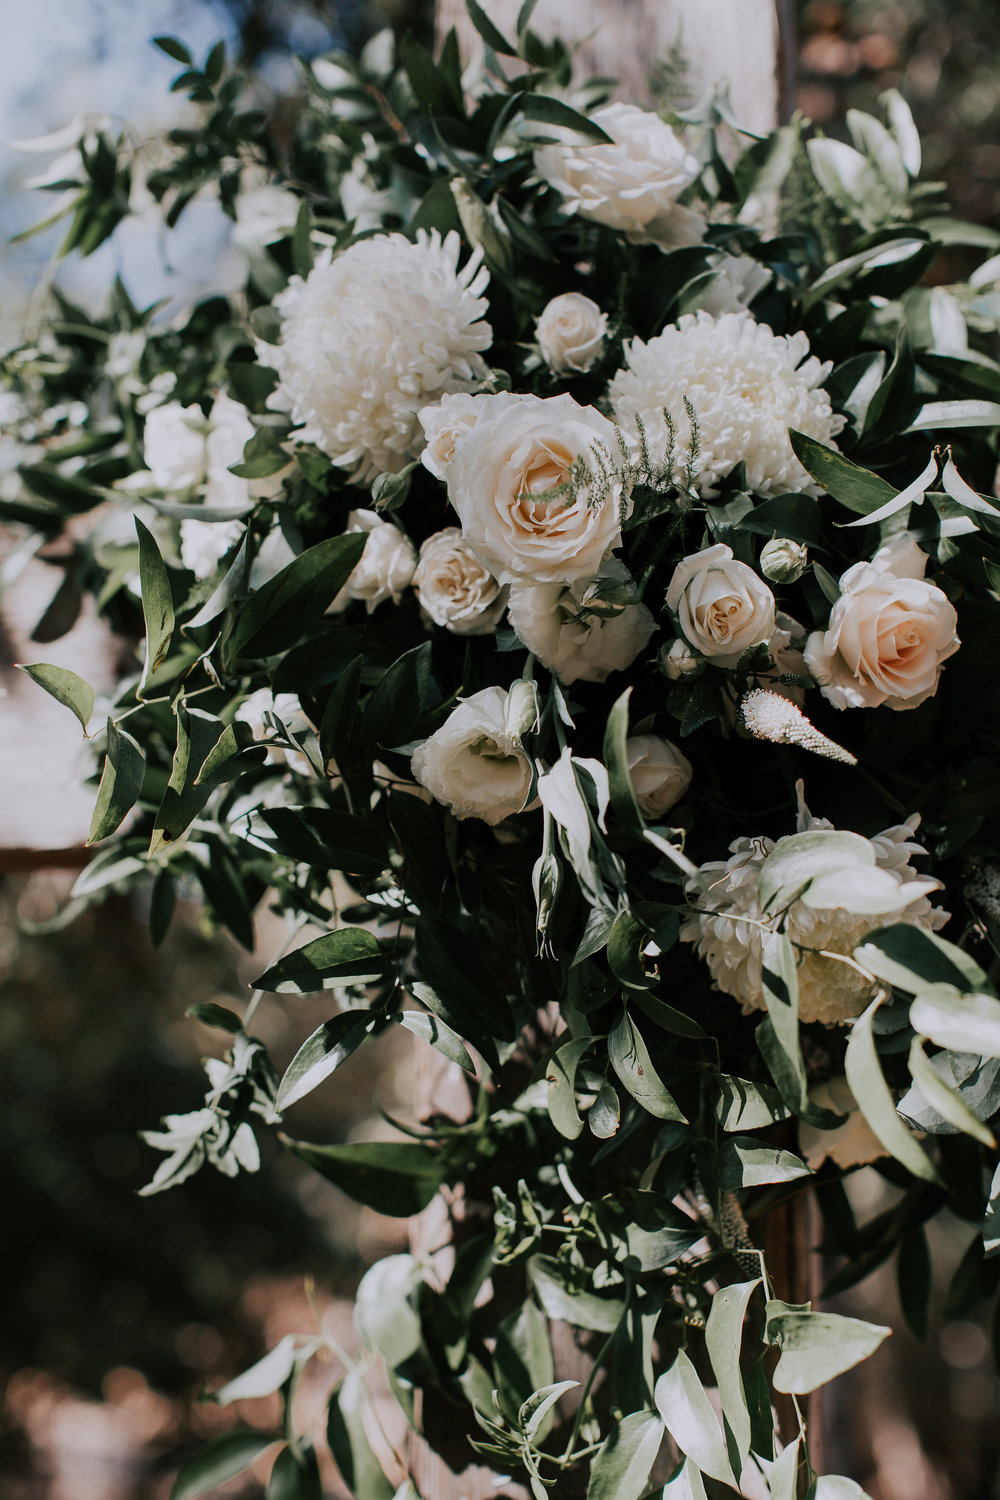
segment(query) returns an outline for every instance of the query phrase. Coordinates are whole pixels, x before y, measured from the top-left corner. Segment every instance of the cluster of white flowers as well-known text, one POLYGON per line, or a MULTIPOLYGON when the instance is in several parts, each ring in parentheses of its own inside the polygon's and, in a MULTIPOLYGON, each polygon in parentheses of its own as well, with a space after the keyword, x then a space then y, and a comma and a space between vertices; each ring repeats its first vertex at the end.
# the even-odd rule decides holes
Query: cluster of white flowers
MULTIPOLYGON (((730 846, 730 859, 705 863, 687 888, 695 909, 681 926, 681 940, 693 943, 708 966, 716 987, 740 1001, 745 1013, 766 1008, 762 984, 763 949, 772 924, 764 916, 758 894, 760 871, 766 857, 783 842, 761 836, 737 838, 730 846)), ((816 909, 797 899, 786 912, 785 931, 798 950, 799 1012, 803 1022, 841 1023, 861 1013, 872 997, 873 983, 858 967, 835 955, 848 959, 871 928, 885 921, 839 909, 816 909)), ((940 887, 937 881, 920 879, 909 859, 926 851, 911 838, 920 821, 915 815, 902 824, 888 828, 871 840, 877 868, 889 872, 901 887, 913 884, 915 896, 892 915, 892 920, 933 930, 944 925, 950 914, 932 906, 926 893, 940 887)), ((800 782, 798 832, 833 828, 827 820, 812 817, 802 800, 800 782)))
POLYGON ((746 311, 714 317, 705 311, 685 315, 648 343, 634 338, 626 347, 626 366, 613 379, 608 392, 617 421, 629 432, 637 432, 637 418, 644 424, 652 456, 662 462, 667 454, 667 434, 661 413, 670 413, 676 432, 674 462, 678 479, 683 474, 693 435, 684 400, 691 404, 697 424, 698 450, 694 465, 694 484, 706 495, 742 460, 746 463, 747 488, 764 497, 794 491, 816 495, 822 492, 794 455, 787 434, 791 427, 829 446, 844 423, 820 385, 832 368, 810 355, 806 333, 778 336, 746 311))
POLYGON ((460 236, 419 231, 415 244, 400 234, 381 235, 355 243, 335 257, 326 252, 306 278, 294 277, 275 301, 283 319, 279 345, 262 347, 262 360, 277 369, 281 382, 269 402, 302 426, 297 438, 314 443, 357 482, 369 482, 381 472, 397 473, 421 451, 420 407, 449 393, 475 390, 487 373, 481 354, 492 342, 484 293, 489 281, 477 250, 459 270, 460 236))

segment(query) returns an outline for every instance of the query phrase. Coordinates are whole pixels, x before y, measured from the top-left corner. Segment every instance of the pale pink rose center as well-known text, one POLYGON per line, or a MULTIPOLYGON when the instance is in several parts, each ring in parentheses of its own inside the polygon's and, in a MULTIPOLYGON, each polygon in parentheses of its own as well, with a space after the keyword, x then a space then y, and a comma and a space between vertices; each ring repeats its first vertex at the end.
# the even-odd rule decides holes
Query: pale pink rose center
POLYGON ((742 626, 747 616, 747 600, 739 595, 726 595, 696 609, 695 616, 699 629, 721 645, 727 643, 742 626))

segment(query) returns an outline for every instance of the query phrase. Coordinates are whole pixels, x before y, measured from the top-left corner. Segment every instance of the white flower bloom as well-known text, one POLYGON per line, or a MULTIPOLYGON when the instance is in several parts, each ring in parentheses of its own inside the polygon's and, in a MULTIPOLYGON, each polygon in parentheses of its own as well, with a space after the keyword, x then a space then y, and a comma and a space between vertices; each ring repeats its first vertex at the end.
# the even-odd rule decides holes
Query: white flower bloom
POLYGON ((782 584, 789 584, 798 580, 804 573, 808 565, 808 550, 805 545, 787 538, 774 538, 763 546, 760 556, 760 569, 763 576, 771 582, 782 584))
POLYGON ((363 601, 369 614, 381 603, 388 599, 397 605, 412 580, 417 560, 416 550, 405 534, 390 522, 383 521, 373 510, 357 510, 349 513, 346 531, 350 533, 368 532, 368 536, 362 557, 331 606, 330 612, 340 613, 354 600, 363 601))
POLYGON ((746 312, 716 318, 701 312, 686 315, 647 344, 635 338, 626 347, 626 366, 611 380, 609 395, 617 421, 628 431, 637 431, 636 416, 644 423, 652 455, 662 461, 666 451, 666 433, 661 411, 667 409, 676 428, 675 474, 682 476, 688 455, 692 427, 684 406, 685 397, 691 402, 698 426, 699 450, 694 467, 696 485, 706 495, 742 460, 746 463, 748 489, 767 497, 793 490, 817 496, 822 492, 791 451, 787 429, 794 428, 830 447, 845 418, 834 413, 821 383, 832 367, 810 356, 806 333, 778 336, 746 312))
MULTIPOLYGON (((706 863, 700 870, 705 890, 692 880, 687 887, 698 909, 681 924, 681 940, 697 944, 698 954, 707 962, 716 988, 740 1000, 744 1013, 766 1009, 762 986, 763 943, 770 927, 763 917, 758 895, 759 870, 776 843, 765 836, 739 838, 730 845, 730 859, 706 863)), ((814 909, 797 899, 788 910, 786 930, 792 942, 800 948, 798 971, 801 1020, 837 1024, 860 1014, 872 998, 873 986, 858 969, 824 953, 850 956, 868 932, 886 920, 835 909, 814 909)), ((912 838, 920 819, 915 814, 903 824, 888 828, 871 840, 878 868, 890 872, 899 885, 920 878, 910 864, 910 856, 926 852, 912 838)), ((933 930, 944 925, 949 914, 932 906, 924 894, 893 914, 892 920, 933 930)), ((827 820, 812 818, 801 799, 801 782, 798 832, 833 827, 827 820)), ((938 882, 925 881, 925 889, 933 889, 938 882)))
POLYGON ((706 658, 691 647, 686 640, 679 637, 661 648, 658 658, 659 669, 670 681, 682 681, 691 680, 702 674, 706 665, 706 658))
MULTIPOLYGON (((476 421, 478 416, 484 411, 483 398, 461 393, 445 396, 438 404, 422 408, 418 415, 427 442, 420 457, 422 464, 438 479, 447 482, 447 469, 453 458, 457 441, 476 421)), ((515 405, 526 398, 507 392, 500 392, 489 396, 489 410, 495 414, 506 405, 515 405)))
POLYGON ((281 383, 269 402, 303 426, 299 438, 315 443, 356 482, 370 481, 380 472, 398 473, 421 450, 420 408, 446 394, 472 390, 487 373, 480 352, 491 344, 492 332, 484 318, 488 305, 483 295, 489 280, 478 250, 459 271, 460 239, 454 231, 445 238, 420 231, 416 244, 395 233, 357 242, 338 255, 319 259, 306 280, 295 277, 275 301, 283 317, 280 345, 267 347, 266 359, 278 372, 281 383))
MULTIPOLYGON (((566 586, 560 583, 516 584, 510 589, 509 621, 523 644, 566 685, 578 680, 603 682, 614 670, 623 670, 635 660, 657 628, 655 618, 643 603, 629 603, 619 614, 580 613, 584 598, 596 579, 583 577, 566 586)), ((614 558, 604 564, 599 577, 632 583, 626 568, 614 558)))
MULTIPOLYGON (((267 739, 274 732, 266 720, 267 715, 273 714, 292 735, 308 729, 310 725, 296 696, 288 693, 274 694, 271 688, 264 687, 249 695, 235 712, 234 719, 250 726, 254 740, 267 739)), ((299 751, 273 746, 267 752, 267 764, 284 765, 301 774, 311 774, 312 768, 306 755, 299 751)))
POLYGON ((798 1130, 800 1151, 808 1164, 815 1172, 827 1158, 844 1169, 867 1164, 890 1153, 875 1135, 861 1111, 845 1077, 841 1074, 809 1090, 810 1103, 847 1117, 844 1123, 831 1129, 821 1129, 800 1120, 798 1130))
POLYGON ((222 558, 235 546, 242 536, 245 528, 242 522, 210 522, 192 518, 184 518, 180 524, 180 553, 183 566, 192 571, 199 580, 213 575, 222 558))
POLYGON ((640 810, 646 818, 659 819, 685 795, 691 783, 693 772, 691 764, 676 745, 657 735, 643 734, 629 737, 626 742, 626 754, 633 787, 640 810))
POLYGON ((608 481, 606 494, 598 499, 589 482, 601 474, 593 450, 597 444, 610 455, 617 449, 614 425, 593 408, 580 406, 567 393, 546 399, 530 396, 476 396, 473 423, 457 433, 452 456, 445 470, 448 494, 469 545, 501 583, 530 580, 565 583, 596 574, 605 558, 620 541, 619 512, 628 499, 619 480, 608 481), (582 465, 586 482, 577 486, 575 469, 582 465))
POLYGON ((520 703, 500 687, 489 687, 460 702, 440 729, 413 752, 411 765, 414 777, 459 818, 478 817, 493 826, 525 807, 532 779, 531 763, 521 744, 520 703))
POLYGON ((207 462, 206 440, 207 424, 198 405, 184 407, 178 402, 170 402, 154 408, 146 416, 144 432, 144 451, 146 465, 157 488, 169 492, 185 490, 201 483, 205 478, 207 462))
POLYGON ((735 666, 744 652, 751 646, 769 641, 775 629, 775 608, 773 595, 751 567, 733 558, 732 549, 724 544, 718 544, 686 557, 676 567, 666 594, 666 606, 676 615, 683 634, 694 649, 722 666, 735 666))
POLYGON ((536 323, 536 336, 542 357, 552 372, 564 375, 587 372, 603 354, 609 318, 594 301, 581 293, 564 293, 550 300, 536 323))
POLYGON ((536 171, 563 197, 565 209, 620 231, 634 243, 655 243, 666 249, 699 241, 705 228, 702 217, 678 205, 677 198, 698 176, 699 164, 671 128, 654 113, 616 101, 592 112, 591 119, 611 137, 611 143, 600 143, 569 131, 553 130, 560 140, 535 152, 536 171))
POLYGON ((251 253, 282 238, 294 229, 299 209, 299 200, 294 193, 276 183, 263 182, 242 188, 235 201, 236 222, 232 237, 233 243, 246 253, 251 253))
POLYGON ((827 699, 838 709, 885 705, 896 710, 914 708, 936 692, 943 662, 959 649, 956 611, 944 593, 923 577, 928 559, 908 532, 880 549, 870 563, 853 564, 840 578, 841 596, 832 608, 827 631, 810 634, 804 652, 805 663, 827 699))
POLYGON ((494 631, 502 616, 506 603, 506 591, 485 568, 466 543, 459 529, 453 527, 435 533, 421 545, 418 565, 411 579, 422 607, 434 623, 460 635, 484 635, 494 631))
POLYGON ((245 407, 221 391, 215 398, 209 417, 210 429, 206 443, 207 469, 207 484, 204 498, 206 505, 231 508, 248 503, 250 495, 249 482, 229 472, 229 466, 242 463, 245 445, 255 433, 245 407))
POLYGON ((711 266, 713 277, 704 292, 699 295, 698 308, 717 318, 727 313, 737 313, 748 307, 755 297, 772 279, 771 272, 750 256, 736 256, 724 255, 711 266))

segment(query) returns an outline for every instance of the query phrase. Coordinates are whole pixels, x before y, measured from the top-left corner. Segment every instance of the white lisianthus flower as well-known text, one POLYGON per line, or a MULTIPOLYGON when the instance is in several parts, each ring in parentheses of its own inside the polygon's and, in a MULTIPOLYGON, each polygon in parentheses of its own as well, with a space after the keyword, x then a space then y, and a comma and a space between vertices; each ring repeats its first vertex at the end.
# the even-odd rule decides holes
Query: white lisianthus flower
POLYGON ((713 494, 715 485, 742 460, 746 463, 748 490, 769 497, 790 491, 819 495, 821 490, 794 455, 787 434, 791 427, 830 447, 845 418, 834 413, 821 383, 832 368, 809 355, 808 337, 802 332, 780 337, 745 312, 714 317, 702 311, 686 315, 647 344, 635 338, 626 345, 626 365, 610 382, 609 395, 616 419, 626 431, 637 432, 637 416, 642 419, 653 458, 664 462, 668 440, 661 412, 668 410, 675 427, 674 469, 678 477, 683 474, 690 452, 691 424, 683 401, 689 400, 697 420, 699 447, 693 466, 696 485, 703 494, 713 494))
POLYGON ((532 783, 532 765, 521 743, 520 706, 503 688, 489 687, 461 701, 441 727, 412 754, 411 766, 415 779, 432 793, 436 800, 449 807, 457 818, 477 817, 494 826, 524 808, 532 783))
POLYGON ((466 543, 459 529, 453 527, 435 533, 421 545, 418 564, 411 580, 422 607, 433 622, 458 635, 484 635, 494 632, 506 606, 506 591, 485 568, 466 543))
POLYGON ((706 225, 700 215, 681 207, 676 200, 699 175, 699 163, 671 128, 653 112, 616 101, 592 112, 590 118, 612 138, 610 143, 597 142, 570 131, 553 131, 561 139, 535 152, 535 167, 540 177, 563 196, 565 210, 617 229, 634 243, 655 243, 665 250, 700 241, 706 225))
MULTIPOLYGON (((759 836, 738 838, 730 846, 730 859, 703 864, 699 881, 691 880, 687 887, 697 909, 681 925, 680 939, 696 944, 699 955, 707 962, 716 988, 740 1000, 744 1013, 767 1009, 762 986, 763 945, 771 924, 764 919, 758 895, 759 872, 767 855, 782 842, 759 836)), ((829 954, 850 956, 869 931, 887 918, 858 915, 842 909, 814 909, 797 899, 787 911, 786 932, 801 954, 798 966, 800 1016, 804 1022, 841 1023, 861 1013, 873 997, 873 985, 860 970, 829 954)), ((950 914, 931 906, 926 893, 939 887, 939 882, 920 877, 910 864, 910 856, 926 852, 911 838, 920 821, 916 814, 901 825, 890 827, 871 840, 878 869, 890 872, 900 887, 914 881, 923 891, 892 915, 892 920, 934 930, 946 924, 950 914)), ((798 832, 832 828, 828 820, 812 818, 802 801, 800 782, 798 832)))
POLYGON ((826 1158, 845 1169, 867 1164, 890 1153, 876 1136, 859 1108, 845 1076, 840 1075, 810 1089, 808 1098, 812 1104, 847 1117, 842 1124, 831 1129, 821 1129, 800 1120, 798 1130, 800 1151, 809 1166, 816 1172, 826 1158))
POLYGON ((642 734, 629 737, 626 741, 626 755, 634 792, 641 812, 649 819, 659 819, 685 795, 691 783, 693 772, 692 765, 675 744, 657 735, 642 734))
POLYGON ((841 596, 832 608, 827 631, 810 634, 804 652, 805 663, 826 698, 838 709, 884 705, 897 710, 914 708, 936 692, 943 662, 959 649, 956 611, 943 591, 923 577, 928 559, 908 532, 880 549, 870 563, 855 563, 840 578, 841 596))
POLYGON ((676 567, 666 594, 666 606, 675 614, 685 638, 697 652, 723 666, 735 666, 744 652, 751 646, 769 641, 775 629, 775 605, 772 593, 751 567, 733 558, 731 548, 721 543, 682 559, 676 567))
POLYGON ((189 489, 203 482, 207 466, 206 434, 207 423, 199 407, 193 404, 186 407, 175 401, 154 408, 146 415, 143 439, 145 462, 157 488, 170 493, 189 489))
POLYGON ((240 541, 245 529, 241 521, 221 522, 212 522, 186 517, 180 524, 180 553, 183 566, 193 572, 196 578, 202 579, 212 576, 222 558, 240 541))
POLYGON ((540 352, 547 366, 556 374, 567 375, 587 372, 602 355, 607 335, 608 317, 593 300, 580 293, 571 292, 559 295, 549 301, 536 323, 536 336, 540 352))
MULTIPOLYGON (((526 648, 566 685, 578 680, 604 682, 612 671, 627 668, 645 647, 657 627, 652 613, 640 602, 626 604, 620 613, 608 615, 583 609, 584 598, 596 580, 584 577, 568 585, 557 583, 512 585, 509 601, 509 622, 526 648)), ((599 576, 628 584, 633 583, 625 567, 614 558, 604 564, 599 576)))
POLYGON ((249 254, 284 237, 295 228, 300 202, 294 193, 276 183, 260 182, 240 189, 234 203, 236 219, 232 240, 237 247, 249 254))
POLYGON ((340 613, 353 601, 363 601, 369 614, 381 603, 389 599, 397 605, 412 580, 417 561, 416 549, 402 531, 390 522, 384 521, 372 510, 355 510, 348 515, 347 533, 367 532, 368 536, 362 556, 330 608, 330 612, 340 613))
POLYGON ((595 445, 610 456, 617 451, 615 426, 593 408, 580 406, 568 393, 549 398, 481 395, 475 398, 475 420, 457 435, 445 473, 449 498, 461 521, 464 537, 483 563, 501 583, 525 581, 566 583, 597 574, 606 556, 620 541, 620 512, 630 499, 620 479, 604 474, 594 451, 595 445))
POLYGON ((275 302, 283 318, 280 344, 266 347, 265 358, 277 371, 281 382, 268 404, 290 413, 302 440, 314 442, 357 483, 369 482, 381 472, 397 473, 422 450, 419 409, 446 394, 475 389, 487 372, 480 353, 493 341, 483 294, 489 281, 478 250, 459 271, 460 238, 455 231, 445 236, 419 231, 415 244, 400 234, 381 235, 355 243, 339 254, 319 259, 306 280, 294 276, 275 302))

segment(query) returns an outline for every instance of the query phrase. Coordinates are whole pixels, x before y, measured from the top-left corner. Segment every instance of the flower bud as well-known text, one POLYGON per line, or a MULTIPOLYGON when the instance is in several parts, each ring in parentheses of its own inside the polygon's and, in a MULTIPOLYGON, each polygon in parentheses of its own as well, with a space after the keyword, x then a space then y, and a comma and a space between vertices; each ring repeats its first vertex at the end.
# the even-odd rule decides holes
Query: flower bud
POLYGON ((540 711, 536 684, 532 680, 520 679, 512 684, 509 690, 505 716, 507 732, 519 739, 537 729, 540 721, 540 711))
POLYGON ((805 546, 787 538, 776 538, 765 544, 760 556, 760 571, 767 580, 779 584, 789 584, 798 580, 804 573, 808 564, 808 552, 805 546))
POLYGON ((693 650, 685 640, 678 638, 668 645, 661 648, 658 658, 658 665, 660 672, 672 681, 681 681, 690 680, 700 676, 706 665, 705 658, 693 650))
POLYGON ((621 615, 633 598, 634 590, 630 585, 630 581, 607 575, 595 578, 587 587, 580 601, 580 613, 593 615, 602 619, 611 619, 621 615))
POLYGON ((603 354, 607 333, 608 317, 595 302, 580 293, 564 293, 552 299, 547 305, 537 322, 536 333, 540 352, 545 362, 554 373, 565 375, 587 372, 603 354))

